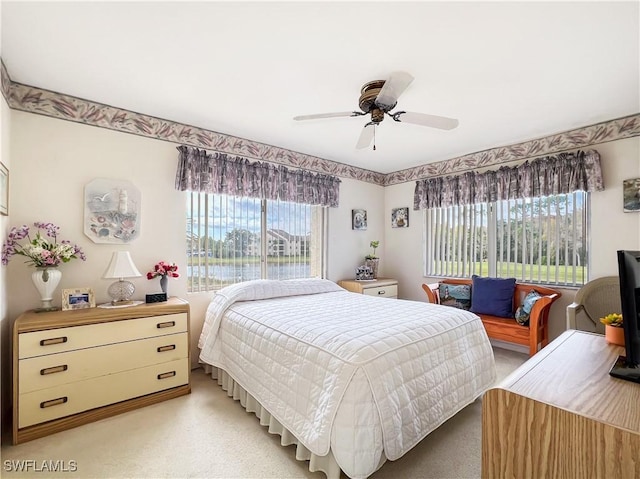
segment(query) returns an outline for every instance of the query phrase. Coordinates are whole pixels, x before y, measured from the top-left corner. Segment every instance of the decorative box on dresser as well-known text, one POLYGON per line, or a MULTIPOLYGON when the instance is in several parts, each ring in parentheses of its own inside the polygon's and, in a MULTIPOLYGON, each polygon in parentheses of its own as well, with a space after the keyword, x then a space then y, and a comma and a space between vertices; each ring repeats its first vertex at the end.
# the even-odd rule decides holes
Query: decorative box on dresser
POLYGON ((608 344, 602 335, 573 330, 568 330, 530 359, 496 387, 487 391, 482 400, 482 478, 502 478, 640 478, 640 384, 610 377, 608 371, 619 355, 624 355, 624 348, 608 344))
POLYGON ((397 291, 398 281, 394 279, 384 278, 378 278, 380 279, 363 281, 359 280, 342 280, 338 282, 339 286, 352 292, 368 295, 390 298, 397 298, 397 291))
POLYGON ((189 328, 189 303, 173 296, 167 302, 115 308, 97 308, 39 313, 29 310, 17 318, 13 327, 13 443, 20 443, 164 400, 190 393, 189 328))

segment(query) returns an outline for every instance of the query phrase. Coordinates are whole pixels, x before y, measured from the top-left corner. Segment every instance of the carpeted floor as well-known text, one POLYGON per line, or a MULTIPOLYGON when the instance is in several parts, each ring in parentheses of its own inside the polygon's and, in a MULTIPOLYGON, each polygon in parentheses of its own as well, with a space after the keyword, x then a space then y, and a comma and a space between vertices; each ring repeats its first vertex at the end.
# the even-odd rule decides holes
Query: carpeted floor
MULTIPOLYGON (((1 476, 6 478, 31 477, 43 479, 47 477, 67 478, 238 478, 248 479, 325 478, 323 472, 309 473, 308 463, 295 460, 295 446, 280 447, 280 437, 269 434, 252 413, 248 413, 200 369, 192 373, 192 394, 123 414, 16 446, 3 443, 1 476), (60 472, 43 472, 49 464, 57 464, 60 472), (27 467, 31 470, 19 472, 11 470, 18 466, 27 467)), ((476 401, 444 424, 398 461, 385 463, 371 478, 479 478, 481 470, 481 402, 476 401)), ((502 349, 494 348, 499 382, 527 360, 526 355, 502 349)))

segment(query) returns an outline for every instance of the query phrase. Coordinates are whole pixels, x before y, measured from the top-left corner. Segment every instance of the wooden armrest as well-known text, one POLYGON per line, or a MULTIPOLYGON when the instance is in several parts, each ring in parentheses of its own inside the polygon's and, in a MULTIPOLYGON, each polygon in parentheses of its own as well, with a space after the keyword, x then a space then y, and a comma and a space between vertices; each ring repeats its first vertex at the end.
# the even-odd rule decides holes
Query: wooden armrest
POLYGON ((561 296, 558 292, 555 294, 545 295, 540 297, 535 303, 531 310, 529 326, 532 329, 537 329, 548 320, 549 311, 552 304, 555 301, 561 296))
POLYGON ((439 304, 439 299, 438 294, 437 292, 439 287, 439 283, 433 283, 429 284, 422 284, 423 289, 427 295, 429 302, 435 304, 439 304))

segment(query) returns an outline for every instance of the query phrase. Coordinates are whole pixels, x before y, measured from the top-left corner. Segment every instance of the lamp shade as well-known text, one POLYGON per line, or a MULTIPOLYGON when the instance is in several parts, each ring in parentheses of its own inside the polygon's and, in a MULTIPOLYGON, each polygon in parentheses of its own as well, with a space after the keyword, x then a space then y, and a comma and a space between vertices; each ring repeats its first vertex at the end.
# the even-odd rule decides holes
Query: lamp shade
POLYGON ((142 277, 142 275, 135 266, 128 251, 119 251, 113 253, 111 260, 103 275, 104 279, 142 277))

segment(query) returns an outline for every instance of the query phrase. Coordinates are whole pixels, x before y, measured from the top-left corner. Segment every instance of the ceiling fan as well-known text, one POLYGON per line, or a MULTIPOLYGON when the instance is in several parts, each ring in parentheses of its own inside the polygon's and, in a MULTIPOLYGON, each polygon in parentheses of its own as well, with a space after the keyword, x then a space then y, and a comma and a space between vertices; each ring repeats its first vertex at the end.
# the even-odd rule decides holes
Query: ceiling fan
MULTIPOLYGON (((414 77, 406 72, 399 71, 391 74, 387 80, 376 80, 366 83, 361 89, 361 95, 359 99, 359 106, 362 111, 353 111, 315 114, 298 116, 294 117, 296 121, 341 117, 356 117, 371 114, 371 121, 364 126, 355 148, 361 149, 370 145, 375 136, 375 128, 384 118, 385 114, 389 115, 394 121, 408 123, 446 130, 450 130, 457 127, 459 123, 457 119, 420 113, 401 111, 390 112, 396 105, 399 97, 413 81, 414 77)), ((376 149, 374 141, 373 149, 376 149)))

